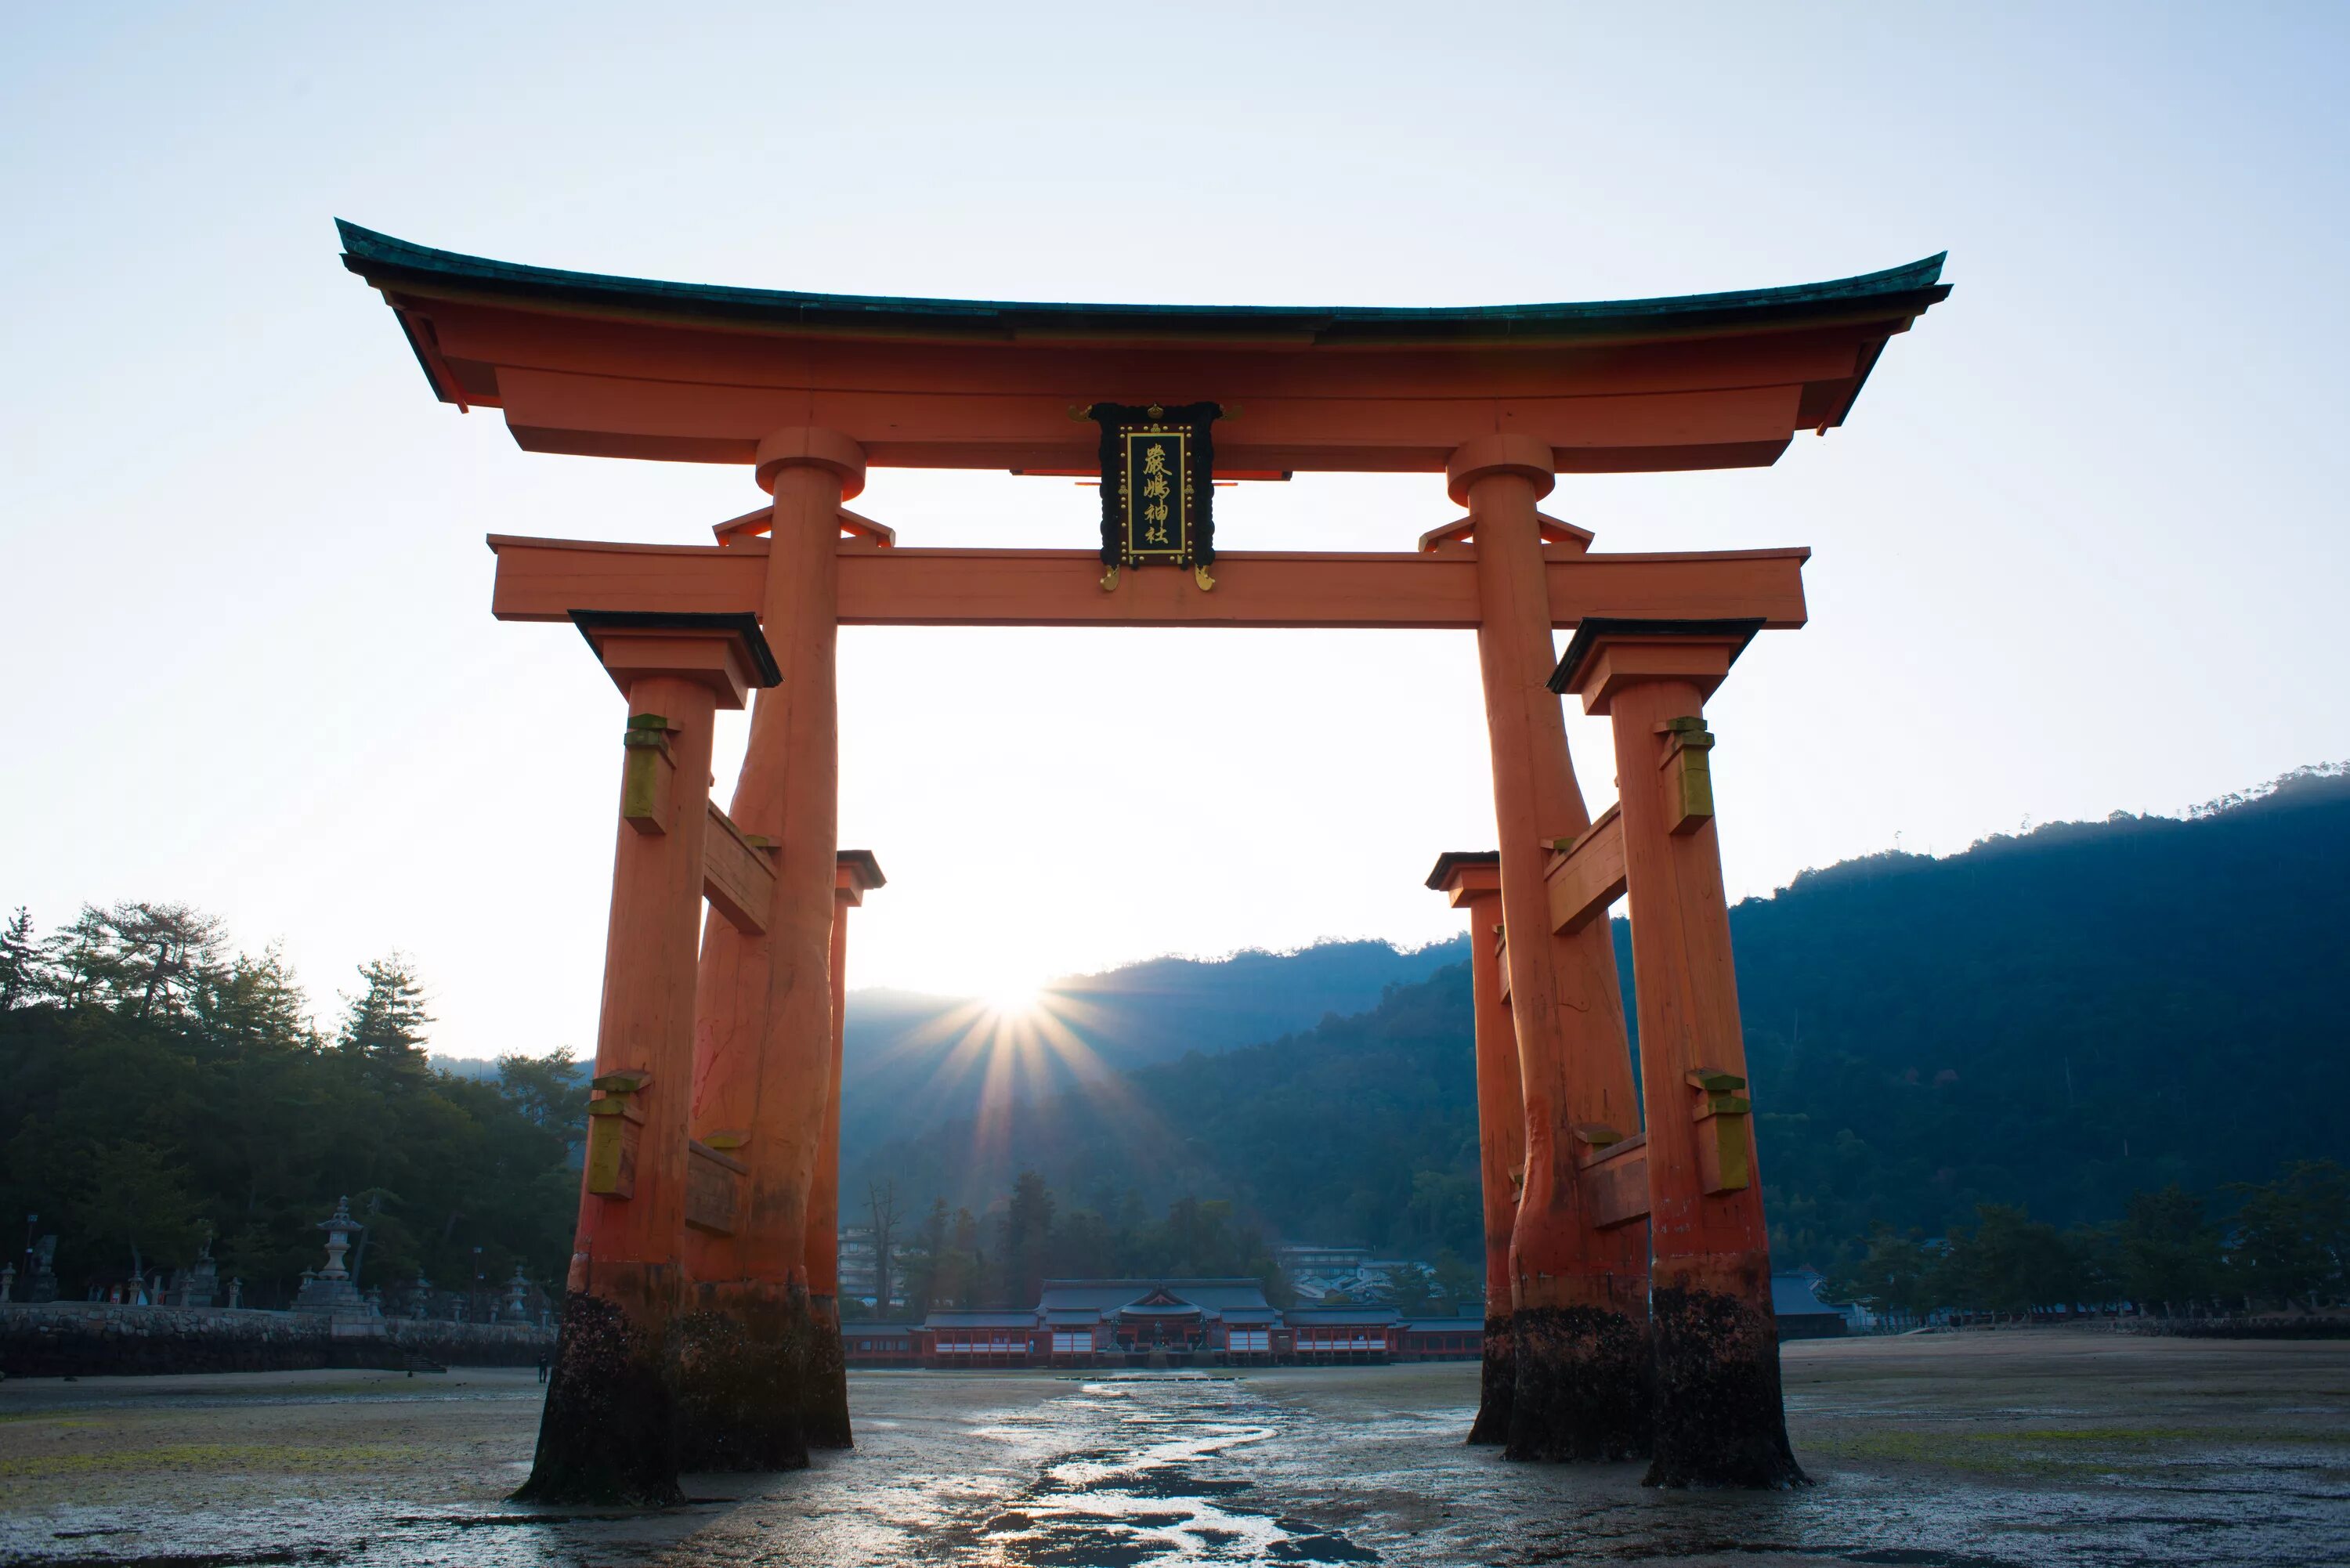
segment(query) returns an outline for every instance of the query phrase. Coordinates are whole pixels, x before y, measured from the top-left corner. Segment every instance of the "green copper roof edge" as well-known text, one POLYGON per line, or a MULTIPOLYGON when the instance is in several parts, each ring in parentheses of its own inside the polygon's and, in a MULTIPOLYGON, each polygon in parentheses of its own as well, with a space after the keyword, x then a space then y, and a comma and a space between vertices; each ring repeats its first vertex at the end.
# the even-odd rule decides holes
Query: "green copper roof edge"
POLYGON ((1402 327, 1618 325, 1646 317, 1669 319, 1779 313, 1879 300, 1922 309, 1950 292, 1939 279, 1947 251, 1901 266, 1851 277, 1775 288, 1626 300, 1460 307, 1359 306, 1246 306, 1020 302, 833 295, 638 279, 511 264, 420 246, 337 219, 348 269, 364 277, 462 285, 515 296, 714 317, 752 318, 840 327, 863 320, 902 331, 919 317, 941 327, 1133 327, 1323 329, 1336 327, 1402 327))

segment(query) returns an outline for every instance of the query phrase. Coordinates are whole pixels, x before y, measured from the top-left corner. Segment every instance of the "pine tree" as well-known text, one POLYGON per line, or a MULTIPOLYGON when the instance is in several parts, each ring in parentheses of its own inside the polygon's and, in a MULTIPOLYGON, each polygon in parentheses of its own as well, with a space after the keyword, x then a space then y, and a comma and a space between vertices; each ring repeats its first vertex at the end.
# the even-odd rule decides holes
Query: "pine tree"
POLYGON ((410 957, 396 951, 359 967, 366 986, 359 997, 347 997, 347 1012, 338 1042, 340 1048, 364 1063, 372 1074, 385 1078, 421 1077, 429 1072, 429 1057, 424 1048, 425 1026, 434 1021, 425 1010, 423 991, 410 957))
POLYGON ((309 1002, 285 958, 280 942, 272 942, 258 959, 244 954, 215 974, 200 999, 197 1016, 216 1033, 248 1049, 276 1050, 317 1048, 317 1033, 309 1018, 309 1002))
POLYGON ((20 905, 0 937, 0 1012, 7 1012, 47 995, 49 981, 44 945, 34 937, 28 909, 20 905))

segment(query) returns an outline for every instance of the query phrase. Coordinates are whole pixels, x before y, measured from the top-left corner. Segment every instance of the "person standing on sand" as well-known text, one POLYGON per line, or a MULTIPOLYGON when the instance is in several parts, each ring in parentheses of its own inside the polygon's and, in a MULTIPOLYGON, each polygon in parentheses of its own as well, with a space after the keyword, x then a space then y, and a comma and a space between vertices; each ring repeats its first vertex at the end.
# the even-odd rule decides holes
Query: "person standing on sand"
POLYGON ((536 1360, 537 1383, 544 1385, 547 1381, 548 1368, 548 1358, 543 1351, 536 1360))

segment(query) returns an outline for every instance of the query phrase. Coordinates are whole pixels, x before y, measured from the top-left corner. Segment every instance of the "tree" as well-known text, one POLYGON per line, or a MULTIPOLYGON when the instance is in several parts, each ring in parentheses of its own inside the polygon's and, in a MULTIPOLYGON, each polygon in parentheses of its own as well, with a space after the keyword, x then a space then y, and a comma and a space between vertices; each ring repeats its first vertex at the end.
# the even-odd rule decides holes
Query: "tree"
POLYGON ((1866 1254, 1859 1262, 1829 1274, 1819 1293, 1821 1299, 1835 1304, 1857 1303, 1881 1317, 1905 1322, 1920 1321, 1940 1303, 1937 1298, 1937 1261, 1916 1239, 1897 1235, 1890 1227, 1880 1224, 1871 1234, 1866 1254))
POLYGON ((590 1094, 587 1079, 572 1049, 565 1045, 539 1058, 513 1053, 496 1057, 499 1092, 533 1125, 562 1131, 567 1138, 578 1135, 587 1116, 586 1108, 590 1094))
POLYGON ((347 1011, 338 1042, 340 1048, 359 1059, 380 1078, 417 1078, 431 1071, 423 1028, 433 1020, 425 1011, 422 990, 411 959, 399 951, 359 966, 365 985, 359 997, 346 997, 347 1011))
POLYGON ((103 1146, 93 1151, 88 1185, 72 1211, 74 1221, 99 1240, 119 1243, 129 1251, 131 1274, 143 1277, 151 1256, 174 1256, 192 1241, 197 1207, 188 1189, 188 1172, 150 1144, 128 1141, 103 1146))
POLYGON ((2118 1263, 2121 1289, 2139 1307, 2158 1306, 2165 1316, 2211 1298, 2219 1291, 2221 1265, 2220 1236, 2217 1229, 2206 1222, 2203 1201, 2173 1184, 2157 1192, 2139 1192, 2130 1199, 2118 1231, 2118 1263))
POLYGON ((47 964, 43 946, 35 935, 27 908, 19 905, 4 931, 0 931, 0 1012, 11 1011, 42 997, 48 990, 47 964))
POLYGON ((214 973, 198 1001, 199 1020, 242 1050, 315 1050, 319 1041, 310 1019, 308 1001, 285 958, 279 943, 272 941, 258 959, 240 954, 231 964, 214 973))
POLYGON ((1022 1172, 1015 1181, 1002 1223, 998 1262, 1002 1275, 1001 1293, 1007 1305, 1019 1306, 1037 1301, 1047 1265, 1055 1207, 1054 1197, 1041 1176, 1032 1170, 1022 1172))
POLYGON ((72 926, 51 939, 48 950, 63 975, 62 998, 69 1005, 98 1002, 120 1008, 135 1020, 179 1021, 194 1012, 206 988, 217 979, 224 938, 219 921, 178 903, 125 902, 104 909, 85 905, 72 926))
POLYGON ((981 1305, 985 1263, 979 1243, 979 1226, 971 1210, 966 1208, 956 1210, 949 1250, 947 1297, 962 1309, 972 1309, 981 1305))
POLYGON ((885 1180, 879 1184, 868 1185, 868 1211, 870 1218, 870 1230, 875 1253, 875 1311, 878 1315, 887 1317, 892 1296, 892 1268, 898 1210, 894 1180, 885 1180))
POLYGON ((139 903, 117 905, 105 916, 119 952, 125 996, 134 985, 138 995, 134 1017, 179 1019, 194 1011, 205 989, 216 977, 224 938, 219 921, 178 904, 139 903))
POLYGON ((1946 1288, 1953 1303, 2003 1315, 2027 1315, 2036 1307, 2061 1305, 2069 1310, 2079 1301, 2079 1270, 2054 1226, 2031 1220, 2028 1210, 2016 1205, 1985 1204, 1978 1207, 1978 1225, 1972 1232, 1953 1233, 1946 1288))
POLYGON ((906 1301, 910 1314, 919 1319, 951 1297, 949 1291, 951 1267, 949 1260, 951 1214, 944 1197, 936 1198, 907 1261, 906 1301))
POLYGON ((2289 1306, 2303 1302, 2314 1311, 2343 1284, 2345 1259, 2350 1258, 2350 1172, 2330 1160, 2295 1162, 2277 1179, 2257 1186, 2239 1184, 2230 1189, 2245 1195, 2228 1256, 2229 1270, 2246 1297, 2289 1306))
POLYGON ((1431 1274, 1418 1263, 1403 1263, 1388 1269, 1377 1293, 1378 1299, 1394 1307, 1404 1318, 1425 1314, 1435 1293, 1431 1274))
POLYGON ((1476 1315, 1482 1308, 1484 1283, 1481 1272, 1471 1267, 1453 1249, 1446 1248, 1439 1251, 1434 1259, 1434 1291, 1454 1315, 1476 1315))

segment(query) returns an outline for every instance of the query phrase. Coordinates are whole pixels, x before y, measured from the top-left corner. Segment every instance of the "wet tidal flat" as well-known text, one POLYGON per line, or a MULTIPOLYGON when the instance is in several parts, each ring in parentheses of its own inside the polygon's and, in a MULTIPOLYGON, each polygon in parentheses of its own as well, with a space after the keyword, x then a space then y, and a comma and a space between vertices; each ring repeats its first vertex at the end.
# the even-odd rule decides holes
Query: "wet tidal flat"
POLYGON ((2005 1564, 2350 1564, 2350 1344, 2170 1341, 2050 1329, 1792 1345, 1783 1356, 1792 1434, 1815 1486, 1780 1494, 1658 1492, 1639 1487, 1639 1466, 1521 1466, 1461 1444, 1477 1393, 1472 1364, 1192 1374, 852 1373, 858 1446, 794 1475, 688 1478, 689 1507, 651 1512, 522 1508, 502 1501, 526 1471, 542 1393, 530 1372, 477 1370, 419 1376, 351 1372, 0 1383, 0 1563, 473 1565, 974 1563, 1022 1568, 1117 1568, 1150 1563, 1859 1563, 1991 1568, 2005 1564))

